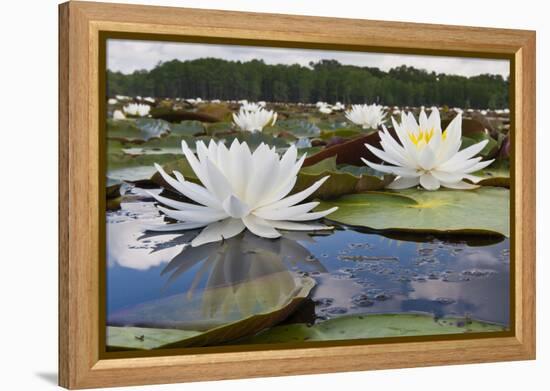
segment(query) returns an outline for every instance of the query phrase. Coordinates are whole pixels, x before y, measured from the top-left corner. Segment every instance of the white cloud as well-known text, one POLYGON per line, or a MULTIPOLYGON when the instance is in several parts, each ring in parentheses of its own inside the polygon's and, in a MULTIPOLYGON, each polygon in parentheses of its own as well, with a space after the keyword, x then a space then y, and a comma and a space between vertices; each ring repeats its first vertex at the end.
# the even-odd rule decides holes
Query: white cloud
POLYGON ((470 76, 487 73, 494 74, 499 74, 506 78, 509 74, 509 61, 503 60, 413 55, 336 51, 305 49, 258 47, 249 46, 182 43, 110 39, 107 46, 107 69, 129 73, 139 69, 152 69, 160 61, 169 61, 175 59, 183 61, 207 57, 213 57, 237 61, 248 61, 254 59, 262 59, 269 64, 300 64, 305 66, 311 61, 315 62, 324 59, 335 59, 344 64, 373 67, 377 67, 385 71, 397 66, 405 65, 442 73, 470 76))

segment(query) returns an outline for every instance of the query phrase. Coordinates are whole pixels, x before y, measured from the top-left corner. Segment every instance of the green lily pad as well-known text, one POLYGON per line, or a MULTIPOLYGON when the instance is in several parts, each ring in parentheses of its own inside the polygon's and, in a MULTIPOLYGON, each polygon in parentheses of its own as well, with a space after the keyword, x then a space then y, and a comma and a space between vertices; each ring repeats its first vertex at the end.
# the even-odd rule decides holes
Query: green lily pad
POLYGON ((107 343, 110 351, 123 350, 147 350, 180 341, 201 334, 201 332, 197 331, 170 329, 163 329, 136 327, 117 327, 107 326, 107 343))
POLYGON ((205 133, 205 128, 202 122, 198 121, 190 120, 186 120, 188 121, 183 121, 177 124, 172 124, 171 129, 172 134, 182 136, 192 136, 196 134, 205 133))
POLYGON ((369 190, 377 190, 382 189, 391 181, 391 177, 387 176, 385 177, 376 175, 371 171, 362 173, 359 169, 355 172, 348 168, 341 169, 336 165, 337 156, 332 156, 313 165, 301 168, 293 192, 298 192, 304 190, 318 180, 328 175, 329 179, 314 193, 314 197, 321 199, 329 199, 352 193, 369 190))
POLYGON ((349 138, 357 137, 358 136, 363 134, 360 129, 348 128, 340 128, 342 129, 338 129, 329 131, 323 131, 321 135, 320 134, 320 138, 324 140, 328 140, 334 137, 349 138))
POLYGON ((495 162, 488 167, 484 169, 474 173, 474 175, 484 178, 476 184, 486 186, 496 186, 510 188, 510 175, 509 162, 506 160, 500 160, 495 162))
POLYGON ((461 149, 464 149, 470 146, 485 140, 489 141, 482 151, 480 151, 479 156, 486 158, 494 156, 498 149, 498 142, 489 135, 483 132, 479 133, 475 133, 470 135, 466 137, 462 137, 462 142, 461 149))
POLYGON ((323 210, 336 205, 340 208, 329 216, 330 220, 349 225, 365 227, 378 230, 390 230, 424 232, 447 233, 496 234, 508 236, 510 232, 509 223, 509 190, 495 187, 482 187, 475 190, 462 191, 441 189, 436 191, 428 191, 416 189, 410 189, 397 192, 370 192, 344 196, 332 201, 323 201, 317 208, 323 210))
MULTIPOLYGON (((207 296, 193 300, 189 307, 185 307, 185 315, 193 319, 195 323, 200 316, 210 311, 204 308, 206 299, 208 305, 215 305, 225 312, 236 305, 241 309, 253 310, 253 314, 228 323, 216 325, 215 320, 209 328, 197 324, 197 329, 173 329, 116 327, 110 326, 107 335, 107 344, 109 348, 117 349, 150 349, 192 347, 218 345, 252 335, 281 322, 293 313, 309 295, 315 284, 315 280, 309 277, 295 279, 286 271, 280 273, 276 273, 239 284, 219 287, 209 291, 207 296), (280 297, 282 287, 288 285, 289 278, 293 280, 289 291, 285 293, 285 297, 280 297), (232 299, 239 302, 233 304, 232 299), (264 306, 263 301, 269 303, 264 306)), ((138 310, 143 314, 149 311, 159 311, 159 307, 171 306, 175 309, 181 307, 186 298, 184 294, 171 298, 167 298, 161 303, 155 303, 150 307, 144 306, 138 310)))
POLYGON ((301 324, 294 324, 274 327, 255 336, 240 340, 239 344, 293 343, 311 341, 327 341, 392 337, 457 334, 479 332, 491 332, 506 331, 505 327, 501 325, 473 320, 453 317, 448 317, 436 319, 431 315, 423 314, 371 314, 369 315, 356 315, 340 317, 328 320, 312 326, 301 324))
POLYGON ((262 142, 272 147, 281 148, 287 148, 289 145, 285 139, 273 136, 265 133, 259 132, 252 133, 250 132, 243 131, 237 133, 231 134, 223 137, 225 141, 226 145, 230 145, 233 141, 235 139, 239 140, 239 142, 247 142, 248 146, 252 150, 256 149, 262 142))
POLYGON ((306 120, 298 119, 279 120, 276 125, 279 128, 292 134, 297 138, 306 137, 310 138, 314 137, 318 137, 321 133, 319 127, 312 123, 306 120))

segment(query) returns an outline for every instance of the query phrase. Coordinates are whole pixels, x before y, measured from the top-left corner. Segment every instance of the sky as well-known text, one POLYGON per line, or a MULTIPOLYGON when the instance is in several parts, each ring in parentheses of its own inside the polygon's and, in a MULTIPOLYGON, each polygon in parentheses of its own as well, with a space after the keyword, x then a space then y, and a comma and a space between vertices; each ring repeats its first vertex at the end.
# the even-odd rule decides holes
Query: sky
POLYGON ((286 48, 272 48, 247 46, 165 42, 108 39, 107 48, 107 68, 112 71, 120 71, 127 74, 140 69, 150 70, 160 61, 166 62, 175 59, 182 61, 208 57, 223 58, 221 59, 247 61, 254 59, 261 59, 268 64, 298 64, 306 66, 312 61, 316 62, 322 59, 334 59, 345 65, 351 65, 377 67, 384 71, 402 65, 412 66, 429 71, 466 76, 473 76, 481 74, 499 74, 506 78, 509 74, 509 60, 477 59, 467 58, 376 53, 286 48))

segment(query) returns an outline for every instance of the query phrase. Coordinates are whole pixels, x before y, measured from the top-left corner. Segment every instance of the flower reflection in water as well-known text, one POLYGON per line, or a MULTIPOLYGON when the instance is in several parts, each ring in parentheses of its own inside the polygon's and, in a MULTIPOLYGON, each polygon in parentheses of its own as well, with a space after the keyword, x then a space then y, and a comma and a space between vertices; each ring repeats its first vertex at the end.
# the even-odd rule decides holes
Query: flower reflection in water
MULTIPOLYGON (((163 289, 167 290, 184 276, 191 278, 185 292, 168 296, 113 313, 108 320, 109 325, 128 326, 184 328, 197 330, 206 329, 260 314, 276 311, 288 306, 294 298, 303 296, 304 288, 311 288, 314 284, 312 279, 300 276, 296 271, 327 272, 323 266, 299 241, 315 242, 314 238, 303 232, 286 233, 280 238, 275 240, 258 237, 248 232, 244 232, 236 237, 220 242, 206 244, 196 247, 186 246, 162 269, 161 276, 168 276, 163 289)), ((151 253, 164 252, 171 246, 181 246, 181 236, 175 237, 171 235, 168 241, 157 241, 151 253)), ((185 240, 190 241, 199 231, 194 232, 186 231, 185 240)), ((159 234, 145 234, 139 240, 150 240, 159 234)))

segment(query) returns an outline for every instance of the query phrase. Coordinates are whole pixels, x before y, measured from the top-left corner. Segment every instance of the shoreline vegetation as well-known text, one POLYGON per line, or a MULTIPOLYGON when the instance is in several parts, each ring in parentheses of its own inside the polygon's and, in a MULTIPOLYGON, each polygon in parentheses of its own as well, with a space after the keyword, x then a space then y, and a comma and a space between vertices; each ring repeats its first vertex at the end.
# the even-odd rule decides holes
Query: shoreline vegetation
POLYGON ((152 96, 170 98, 199 96, 205 99, 238 100, 245 96, 252 101, 282 102, 307 104, 321 101, 350 103, 363 102, 374 102, 386 105, 411 106, 443 106, 467 108, 499 109, 508 107, 509 80, 499 75, 486 74, 469 77, 432 72, 403 65, 393 68, 386 72, 374 67, 362 67, 342 64, 335 60, 322 60, 318 62, 311 62, 309 66, 276 64, 272 65, 256 59, 246 62, 225 60, 217 58, 201 58, 196 60, 159 62, 151 71, 139 70, 129 74, 107 70, 107 96, 121 95, 136 96, 152 96))

